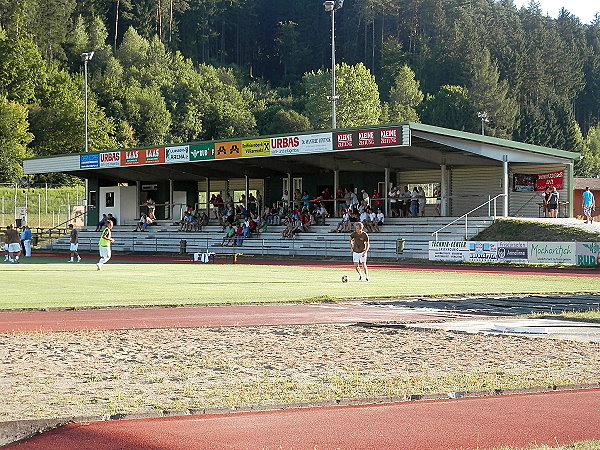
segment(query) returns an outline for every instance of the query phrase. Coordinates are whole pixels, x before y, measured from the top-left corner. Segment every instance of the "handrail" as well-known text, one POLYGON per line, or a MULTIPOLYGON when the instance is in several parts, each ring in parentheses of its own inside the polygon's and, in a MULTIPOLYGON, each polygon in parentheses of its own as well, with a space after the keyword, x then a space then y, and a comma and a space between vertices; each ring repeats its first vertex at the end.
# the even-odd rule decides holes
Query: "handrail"
POLYGON ((496 200, 500 197, 507 197, 507 194, 499 194, 478 206, 449 223, 432 233, 432 236, 435 236, 435 240, 438 241, 438 233, 453 224, 464 218, 465 220, 465 239, 469 238, 468 237, 468 215, 481 208, 494 202, 494 219, 496 216, 496 200))

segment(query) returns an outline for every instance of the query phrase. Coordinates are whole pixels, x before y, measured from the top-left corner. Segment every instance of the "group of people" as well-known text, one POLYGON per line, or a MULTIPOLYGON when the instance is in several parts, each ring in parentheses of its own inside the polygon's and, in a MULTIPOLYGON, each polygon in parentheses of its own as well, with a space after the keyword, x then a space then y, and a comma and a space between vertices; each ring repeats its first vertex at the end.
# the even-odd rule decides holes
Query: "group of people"
POLYGON ((222 246, 241 246, 245 238, 250 238, 267 230, 268 226, 266 219, 258 217, 251 213, 250 215, 233 223, 227 223, 224 228, 225 234, 222 241, 222 246))
POLYGON ((110 221, 114 227, 115 226, 117 225, 117 218, 112 215, 114 214, 109 213, 107 214, 103 214, 102 217, 97 224, 96 227, 95 231, 98 232, 102 230, 105 226, 108 221, 110 221))
POLYGON ((3 248, 5 253, 4 262, 18 263, 21 256, 27 257, 31 257, 31 243, 32 233, 29 226, 25 226, 21 228, 21 232, 19 233, 18 228, 11 225, 8 225, 5 232, 3 248))
POLYGON ((186 232, 193 231, 201 231, 202 227, 208 224, 209 218, 206 212, 195 210, 192 206, 188 205, 186 211, 183 212, 183 217, 179 223, 179 227, 178 231, 182 231, 186 232))

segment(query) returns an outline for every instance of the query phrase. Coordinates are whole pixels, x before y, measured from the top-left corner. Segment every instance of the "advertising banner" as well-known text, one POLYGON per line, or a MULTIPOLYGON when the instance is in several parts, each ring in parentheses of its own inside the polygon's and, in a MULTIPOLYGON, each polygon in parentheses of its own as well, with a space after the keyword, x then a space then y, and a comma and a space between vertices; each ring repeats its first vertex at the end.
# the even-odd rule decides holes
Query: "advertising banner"
POLYGON ((588 266, 596 266, 600 265, 600 243, 596 242, 589 242, 585 243, 577 243, 576 248, 576 261, 577 265, 588 266))
POLYGON ((102 167, 117 167, 121 165, 121 152, 117 151, 110 152, 100 153, 100 157, 99 166, 102 167))
POLYGON ((186 162, 190 161, 190 151, 189 146, 175 146, 173 147, 166 147, 165 152, 166 152, 165 157, 165 161, 169 163, 186 162))
POLYGON ((241 157, 242 141, 233 141, 231 142, 225 142, 215 143, 214 146, 215 155, 216 159, 236 158, 241 157))
POLYGON ((536 188, 537 175, 533 174, 513 174, 513 192, 535 192, 536 188))
POLYGON ((564 264, 576 264, 576 242, 566 242, 562 243, 556 242, 528 242, 528 262, 533 263, 564 264))
POLYGON ((83 169, 96 168, 100 167, 100 154, 96 153, 89 153, 80 155, 80 168, 83 169))
POLYGON ((314 134, 270 138, 271 155, 306 154, 311 153, 328 152, 333 150, 332 133, 318 133, 314 134))
POLYGON ((190 161, 196 161, 203 160, 214 159, 215 155, 215 149, 213 144, 197 144, 195 145, 190 145, 189 149, 190 157, 190 161))
POLYGON ((554 187, 558 190, 563 189, 564 171, 560 171, 558 172, 539 174, 537 175, 536 184, 536 191, 544 191, 548 187, 554 187))
POLYGON ((269 156, 271 152, 270 143, 270 139, 255 139, 251 140, 246 140, 242 141, 242 157, 263 156, 269 156))
POLYGON ((476 242, 469 242, 469 251, 464 254, 466 262, 498 262, 497 249, 497 242, 478 241, 476 242))
POLYGON ((391 128, 367 130, 361 130, 357 131, 336 133, 334 137, 334 147, 336 150, 349 149, 355 149, 376 147, 395 146, 403 146, 410 145, 409 130, 402 127, 391 127, 391 128))
POLYGON ((143 164, 143 150, 125 150, 121 152, 121 157, 122 165, 126 166, 133 165, 138 165, 143 164))
POLYGON ((465 241, 429 241, 429 260, 434 261, 462 261, 466 260, 465 254, 469 252, 469 243, 465 241))
POLYGON ((142 150, 144 161, 143 163, 147 164, 151 164, 164 163, 165 161, 165 147, 157 148, 146 149, 142 150))
POLYGON ((526 263, 528 260, 528 246, 527 242, 523 242, 513 241, 511 242, 501 241, 497 243, 497 256, 498 262, 517 262, 526 263))

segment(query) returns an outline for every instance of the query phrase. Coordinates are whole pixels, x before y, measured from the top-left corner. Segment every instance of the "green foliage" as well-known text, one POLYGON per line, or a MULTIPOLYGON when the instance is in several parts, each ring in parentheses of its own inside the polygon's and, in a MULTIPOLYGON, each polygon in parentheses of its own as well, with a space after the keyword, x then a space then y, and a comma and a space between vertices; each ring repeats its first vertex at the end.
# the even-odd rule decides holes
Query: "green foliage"
POLYGON ((305 116, 293 110, 287 109, 280 109, 272 114, 267 114, 272 118, 262 130, 266 134, 279 134, 306 131, 310 129, 310 120, 305 116))
POLYGON ((582 150, 582 159, 576 162, 575 169, 577 176, 586 177, 600 177, 600 122, 595 127, 590 128, 586 136, 582 150))
POLYGON ((26 146, 30 143, 33 138, 32 134, 28 132, 27 109, 21 105, 15 102, 8 101, 5 97, 0 97, 0 182, 13 182, 16 178, 21 176, 22 172, 21 162, 26 155, 26 146))
POLYGON ((469 101, 469 95, 467 89, 463 87, 450 85, 445 85, 434 95, 428 96, 420 109, 421 116, 423 123, 434 124, 445 127, 465 131, 474 132, 478 131, 479 123, 476 110, 469 101))
MULTIPOLYGON (((336 93, 339 97, 337 104, 337 127, 348 127, 377 124, 381 113, 381 107, 377 85, 373 76, 364 64, 360 63, 353 66, 343 63, 336 67, 336 93)), ((310 120, 313 127, 317 129, 331 128, 331 104, 327 97, 331 92, 331 72, 323 70, 307 73, 303 78, 302 83, 306 93, 305 114, 310 120)))
POLYGON ((415 122, 419 121, 419 117, 415 109, 423 102, 424 96, 420 89, 419 81, 415 79, 415 73, 405 64, 398 71, 394 78, 394 84, 390 92, 390 105, 389 120, 395 122, 411 121, 415 122))
POLYGON ((38 86, 44 82, 44 65, 39 51, 34 42, 25 37, 17 36, 11 33, 5 33, 0 28, 0 95, 4 96, 10 100, 15 100, 26 104, 35 98, 35 91, 38 86))

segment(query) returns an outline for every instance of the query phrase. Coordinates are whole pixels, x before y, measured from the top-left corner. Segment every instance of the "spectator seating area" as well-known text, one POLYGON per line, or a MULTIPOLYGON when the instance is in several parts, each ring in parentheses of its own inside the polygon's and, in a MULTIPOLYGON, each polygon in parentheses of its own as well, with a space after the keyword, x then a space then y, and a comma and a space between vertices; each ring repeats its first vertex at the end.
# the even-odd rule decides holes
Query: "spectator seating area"
MULTIPOLYGON (((113 230, 113 237, 117 240, 113 245, 114 252, 129 252, 153 254, 178 253, 182 250, 182 241, 185 241, 185 252, 190 255, 197 252, 212 252, 218 254, 229 254, 236 252, 260 256, 297 257, 296 256, 321 258, 330 257, 344 257, 349 255, 349 233, 334 232, 340 219, 327 219, 326 225, 312 225, 309 232, 299 233, 295 239, 282 239, 281 234, 285 225, 269 226, 267 231, 244 239, 241 246, 223 245, 224 229, 213 220, 200 231, 178 231, 179 227, 165 221, 149 228, 147 233, 135 233, 132 225, 117 225, 113 230)), ((388 217, 380 233, 370 233, 371 243, 370 258, 383 258, 396 259, 415 258, 428 259, 428 242, 434 239, 431 234, 452 220, 448 217, 418 217, 405 219, 388 217), (404 252, 397 254, 397 246, 400 239, 405 239, 404 252)), ((97 252, 98 234, 93 227, 85 227, 80 230, 79 239, 81 251, 97 252)), ((439 240, 464 240, 465 226, 462 220, 439 233, 439 240)), ((491 225, 494 218, 469 218, 469 238, 491 225)), ((69 237, 65 236, 46 244, 45 249, 67 251, 69 247, 69 237)))

